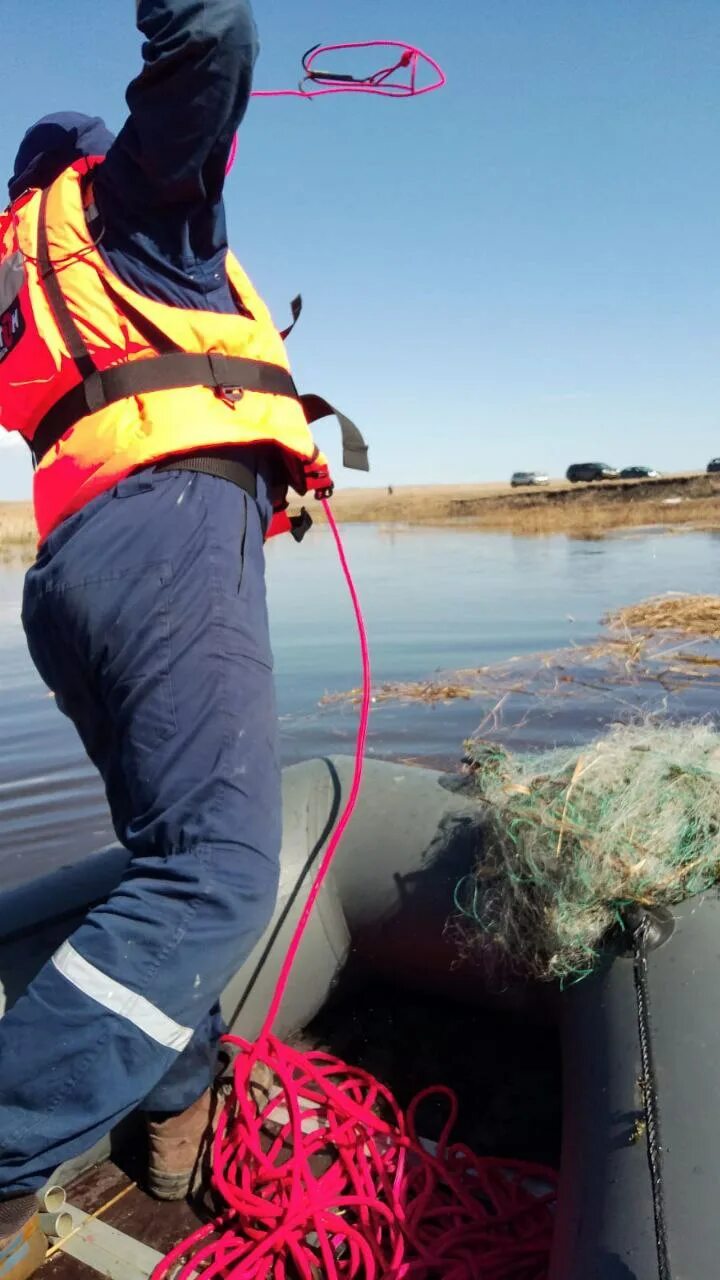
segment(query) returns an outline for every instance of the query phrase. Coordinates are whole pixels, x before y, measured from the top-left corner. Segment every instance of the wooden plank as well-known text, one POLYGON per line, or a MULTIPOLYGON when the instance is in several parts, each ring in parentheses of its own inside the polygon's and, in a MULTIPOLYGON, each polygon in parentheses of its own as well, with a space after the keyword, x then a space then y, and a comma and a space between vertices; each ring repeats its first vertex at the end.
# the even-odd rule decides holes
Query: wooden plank
MULTIPOLYGON (((195 1230, 205 1218, 187 1202, 159 1202, 148 1195, 142 1188, 135 1186, 115 1204, 100 1214, 97 1221, 117 1230, 134 1241, 164 1255, 179 1241, 195 1230)), ((93 1214, 133 1183, 130 1173, 136 1173, 135 1162, 125 1171, 110 1160, 78 1176, 66 1189, 68 1204, 85 1214, 93 1214)), ((84 1261, 59 1251, 44 1266, 39 1273, 43 1280, 91 1280, 99 1274, 84 1261)), ((112 1237, 106 1238, 104 1232, 99 1232, 99 1238, 112 1246, 112 1237)), ((88 1255, 82 1246, 79 1250, 83 1258, 88 1255)))
POLYGON ((196 1229, 206 1218, 200 1215, 196 1209, 186 1201, 172 1202, 162 1202, 155 1200, 137 1186, 103 1216, 103 1221, 164 1254, 178 1242, 196 1229))
POLYGON ((102 1218, 89 1216, 73 1206, 69 1206, 68 1211, 72 1217, 75 1229, 61 1244, 62 1252, 85 1264, 109 1280, 148 1280, 162 1259, 162 1253, 109 1225, 102 1218))
POLYGON ((86 1213, 94 1213, 132 1182, 131 1177, 110 1160, 102 1164, 88 1170, 70 1183, 66 1188, 67 1201, 86 1213))
POLYGON ((98 1273, 81 1262, 62 1253, 58 1253, 46 1262, 37 1274, 39 1280, 98 1280, 98 1273))
MULTIPOLYGON (((208 1219, 186 1201, 174 1202, 156 1201, 137 1185, 123 1198, 101 1215, 103 1221, 143 1243, 164 1253, 208 1219)), ((131 1183, 130 1173, 139 1173, 139 1168, 128 1166, 128 1171, 121 1169, 111 1160, 86 1172, 70 1184, 66 1189, 68 1202, 87 1213, 93 1213, 131 1183)))

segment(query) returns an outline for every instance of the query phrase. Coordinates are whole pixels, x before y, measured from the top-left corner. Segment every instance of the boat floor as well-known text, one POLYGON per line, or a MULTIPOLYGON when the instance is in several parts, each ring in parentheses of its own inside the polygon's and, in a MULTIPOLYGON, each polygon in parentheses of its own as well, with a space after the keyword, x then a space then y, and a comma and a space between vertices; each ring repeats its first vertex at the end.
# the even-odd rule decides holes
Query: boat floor
MULTIPOLYGON (((457 1136, 481 1154, 513 1156, 558 1165, 560 1131, 560 1063, 556 1029, 529 1021, 525 1010, 512 1012, 462 1006, 423 993, 395 990, 385 982, 363 980, 359 986, 343 984, 301 1038, 304 1048, 324 1048, 376 1075, 391 1086, 404 1107, 415 1093, 441 1080, 456 1090, 461 1107, 457 1136)), ((67 1186, 67 1201, 74 1211, 99 1216, 62 1244, 41 1269, 42 1280, 92 1280, 100 1274, 112 1280, 146 1280, 161 1257, 205 1220, 188 1202, 159 1203, 136 1186, 143 1176, 143 1145, 132 1132, 122 1147, 121 1165, 110 1161, 87 1171, 67 1186)), ((426 1105, 422 1114, 423 1135, 436 1140, 447 1118, 446 1105, 426 1105)))
POLYGON ((135 1183, 130 1175, 111 1161, 86 1171, 66 1187, 68 1205, 86 1215, 99 1215, 85 1222, 76 1235, 67 1237, 56 1251, 52 1251, 39 1273, 43 1280, 97 1280, 98 1275, 124 1280, 137 1280, 150 1275, 159 1255, 164 1255, 179 1241, 191 1233, 203 1220, 189 1202, 161 1203, 151 1198, 135 1183))

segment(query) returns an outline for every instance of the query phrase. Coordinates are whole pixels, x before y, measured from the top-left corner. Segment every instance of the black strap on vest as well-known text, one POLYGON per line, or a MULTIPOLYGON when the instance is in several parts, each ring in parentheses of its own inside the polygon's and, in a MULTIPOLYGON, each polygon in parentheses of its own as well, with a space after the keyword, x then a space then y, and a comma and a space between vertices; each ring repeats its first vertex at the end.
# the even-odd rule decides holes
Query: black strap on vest
POLYGON ((81 334, 70 312, 50 257, 47 228, 47 207, 49 187, 42 192, 39 212, 37 254, 39 276, 45 287, 47 295, 56 323, 82 378, 87 385, 86 392, 87 412, 94 412, 103 407, 102 391, 97 381, 98 372, 81 334))
MULTIPOLYGON (((62 396, 38 424, 30 444, 36 465, 67 431, 85 416, 130 397, 161 391, 200 386, 210 388, 231 406, 240 400, 246 391, 283 396, 296 400, 302 407, 309 425, 323 416, 335 415, 341 427, 344 465, 352 469, 368 470, 367 447, 360 432, 353 422, 322 398, 314 395, 299 396, 291 374, 283 367, 259 361, 216 353, 189 353, 177 348, 177 344, 115 293, 109 281, 103 285, 121 311, 132 311, 131 318, 161 354, 124 363, 102 371, 97 368, 71 313, 59 282, 57 271, 50 256, 47 226, 48 187, 42 192, 38 223, 37 267, 57 326, 82 380, 62 396)), ((299 297, 292 303, 293 323, 297 320, 302 305, 299 297)))
POLYGON ((290 303, 292 318, 292 323, 280 332, 280 337, 285 342, 293 330, 299 319, 302 312, 303 306, 302 296, 299 293, 290 303))
POLYGON ((245 390, 280 395, 297 399, 297 392, 291 374, 281 367, 241 358, 224 356, 215 353, 197 354, 179 352, 135 361, 115 366, 86 379, 61 397, 40 422, 33 437, 32 448, 37 461, 80 419, 100 408, 133 396, 157 391, 199 386, 211 388, 230 404, 240 400, 245 390), (94 387, 97 380, 103 397, 99 404, 91 405, 87 395, 88 381, 94 387))
POLYGON ((326 416, 334 416, 340 425, 343 450, 343 465, 348 469, 369 472, 368 447, 360 431, 354 422, 338 410, 325 399, 315 394, 307 393, 298 397, 304 411, 307 422, 311 424, 326 416))

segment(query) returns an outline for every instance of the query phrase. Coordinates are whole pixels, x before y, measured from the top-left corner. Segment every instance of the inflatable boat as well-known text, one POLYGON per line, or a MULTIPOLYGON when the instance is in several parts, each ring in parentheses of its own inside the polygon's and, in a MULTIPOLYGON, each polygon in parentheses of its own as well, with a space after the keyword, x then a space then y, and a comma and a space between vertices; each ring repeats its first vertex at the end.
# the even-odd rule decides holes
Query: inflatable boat
MULTIPOLYGON (((597 974, 561 994, 556 1001, 562 1041, 563 1134, 556 1227, 548 1280, 711 1280, 720 1273, 720 1231, 715 1214, 720 1172, 720 1020, 717 1016, 720 909, 715 894, 686 903, 650 935, 644 981, 638 982, 638 960, 618 947, 597 974)), ((368 762, 358 808, 322 890, 275 1028, 283 1037, 306 1027, 324 1005, 349 960, 356 972, 481 1009, 497 986, 497 966, 490 947, 471 963, 458 964, 456 944, 445 926, 452 909, 454 887, 482 850, 477 804, 440 772, 385 762, 368 762)), ((115 1134, 54 1176, 46 1204, 59 1239, 46 1271, 59 1280, 87 1280, 94 1272, 122 1280, 145 1280, 163 1253, 192 1226, 187 1206, 149 1203, 110 1159, 115 1134)), ((266 934, 224 993, 224 1012, 232 1030, 250 1039, 258 1032, 317 863, 345 801, 352 775, 352 760, 335 756, 286 768, 283 778, 284 822, 281 887, 275 916, 266 934)), ((0 896, 0 1010, 10 1005, 91 904, 103 899, 118 881, 128 856, 117 846, 0 896)), ((513 995, 530 1009, 545 993, 531 987, 513 995)))

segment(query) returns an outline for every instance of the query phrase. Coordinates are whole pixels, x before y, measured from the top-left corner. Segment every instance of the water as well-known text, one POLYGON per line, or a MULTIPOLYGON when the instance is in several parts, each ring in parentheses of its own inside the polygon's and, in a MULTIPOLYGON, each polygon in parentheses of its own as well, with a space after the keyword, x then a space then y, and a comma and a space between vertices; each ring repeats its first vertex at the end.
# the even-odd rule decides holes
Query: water
MULTIPOLYGON (((713 533, 671 535, 661 531, 626 534, 595 541, 554 538, 532 539, 452 529, 391 529, 354 525, 345 530, 345 540, 367 618, 376 682, 423 679, 438 671, 500 663, 509 658, 593 640, 605 610, 663 591, 715 592, 720 564, 720 536, 713 533)), ((23 569, 0 566, 0 886, 18 883, 46 869, 79 859, 112 838, 101 786, 77 743, 72 726, 60 715, 27 659, 19 617, 23 569)), ((351 750, 356 718, 352 705, 318 707, 323 694, 350 689, 359 683, 359 656, 351 608, 328 531, 315 529, 300 549, 283 539, 268 545, 268 577, 284 763, 319 753, 351 750)), ((369 749, 376 755, 452 761, 459 757, 462 740, 475 730, 484 713, 475 700, 442 705, 379 705, 373 713, 369 749)), ((565 716, 534 715, 531 744, 566 741, 582 727, 583 711, 576 706, 565 716)))

